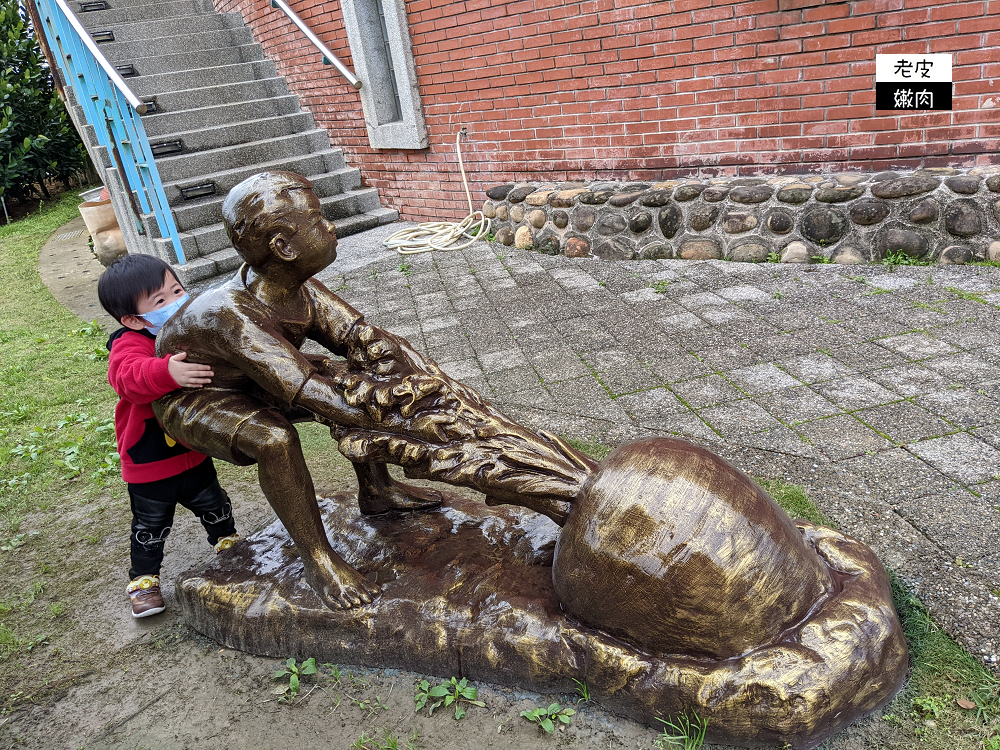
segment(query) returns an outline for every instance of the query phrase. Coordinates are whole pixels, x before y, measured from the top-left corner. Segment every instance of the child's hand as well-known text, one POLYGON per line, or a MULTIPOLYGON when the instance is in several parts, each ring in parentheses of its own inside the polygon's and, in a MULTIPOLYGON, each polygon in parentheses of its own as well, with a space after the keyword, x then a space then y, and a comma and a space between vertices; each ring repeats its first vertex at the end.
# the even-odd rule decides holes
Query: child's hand
POLYGON ((209 365, 189 363, 183 361, 187 356, 186 352, 181 352, 170 357, 168 361, 168 371, 171 376, 180 387, 193 387, 198 388, 210 383, 214 373, 209 365))

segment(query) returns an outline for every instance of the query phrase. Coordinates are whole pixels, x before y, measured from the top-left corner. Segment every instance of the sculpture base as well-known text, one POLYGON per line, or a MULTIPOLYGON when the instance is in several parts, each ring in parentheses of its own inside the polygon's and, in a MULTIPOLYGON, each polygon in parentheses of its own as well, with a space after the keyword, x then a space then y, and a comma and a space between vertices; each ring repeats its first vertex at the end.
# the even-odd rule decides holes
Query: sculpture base
POLYGON ((594 698, 605 707, 644 723, 692 712, 710 720, 708 736, 715 741, 739 744, 782 744, 807 749, 889 700, 902 684, 907 668, 907 649, 893 609, 887 576, 874 554, 861 543, 830 530, 799 521, 800 530, 844 583, 776 644, 765 645, 741 657, 717 661, 679 656, 658 658, 569 619, 561 610, 552 585, 551 564, 558 527, 542 516, 512 507, 491 507, 469 500, 449 497, 444 508, 429 512, 362 517, 354 495, 343 494, 321 501, 321 511, 333 546, 348 562, 383 585, 383 594, 373 605, 340 613, 325 608, 302 577, 302 565, 284 527, 278 521, 218 558, 208 569, 181 574, 176 590, 185 620, 195 629, 229 647, 268 657, 316 657, 319 661, 401 669, 442 677, 459 676, 542 692, 574 692, 573 678, 586 682, 594 698))

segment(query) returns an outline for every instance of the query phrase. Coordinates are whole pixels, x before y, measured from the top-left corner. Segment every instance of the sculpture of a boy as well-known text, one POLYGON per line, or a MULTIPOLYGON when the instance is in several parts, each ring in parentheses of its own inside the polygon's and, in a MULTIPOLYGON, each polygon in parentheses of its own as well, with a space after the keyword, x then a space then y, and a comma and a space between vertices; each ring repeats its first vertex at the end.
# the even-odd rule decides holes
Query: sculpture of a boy
MULTIPOLYGON (((233 279, 194 298, 165 326, 158 338, 158 353, 186 350, 190 361, 211 363, 216 374, 210 386, 200 390, 179 390, 158 401, 154 410, 170 436, 191 448, 239 465, 258 464, 260 482, 266 497, 298 547, 310 583, 327 606, 346 609, 370 602, 381 590, 343 560, 332 548, 322 526, 312 483, 292 421, 316 420, 341 428, 371 428, 376 424, 365 408, 349 405, 336 378, 351 363, 357 371, 387 376, 400 369, 405 356, 394 337, 367 323, 362 315, 311 277, 335 261, 337 242, 332 224, 325 219, 308 180, 289 173, 262 173, 233 188, 223 206, 224 222, 234 247, 247 262, 233 279), (305 356, 298 349, 309 338, 349 362, 305 356)), ((384 463, 363 460, 354 464, 359 480, 359 505, 362 513, 428 508, 440 504, 439 494, 392 482, 384 463)), ((434 382, 429 382, 418 395, 433 396, 434 382)))

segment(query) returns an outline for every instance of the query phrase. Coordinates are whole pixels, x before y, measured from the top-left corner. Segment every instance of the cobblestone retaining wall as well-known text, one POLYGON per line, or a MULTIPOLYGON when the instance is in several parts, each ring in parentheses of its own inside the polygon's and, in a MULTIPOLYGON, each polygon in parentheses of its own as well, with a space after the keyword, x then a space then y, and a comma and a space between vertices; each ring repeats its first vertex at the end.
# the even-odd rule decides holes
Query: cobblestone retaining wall
POLYGON ((969 169, 931 168, 908 172, 854 173, 798 177, 693 179, 648 183, 617 183, 503 184, 488 189, 483 211, 493 222, 495 238, 504 244, 574 257, 595 256, 608 260, 673 258, 692 259, 726 259, 738 261, 829 262, 856 264, 881 261, 888 255, 902 253, 915 260, 957 264, 983 259, 1000 260, 1000 167, 988 166, 969 169))

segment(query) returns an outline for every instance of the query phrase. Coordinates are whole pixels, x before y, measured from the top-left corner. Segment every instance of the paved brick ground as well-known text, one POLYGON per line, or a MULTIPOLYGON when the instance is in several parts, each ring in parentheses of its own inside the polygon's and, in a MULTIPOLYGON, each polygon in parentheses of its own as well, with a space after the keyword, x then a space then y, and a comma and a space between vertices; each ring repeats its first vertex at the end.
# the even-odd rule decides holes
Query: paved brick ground
MULTIPOLYGON (((344 239, 337 262, 319 277, 375 323, 404 336, 453 375, 490 398, 507 413, 529 425, 611 445, 646 434, 677 434, 706 444, 754 476, 780 477, 804 485, 820 508, 842 528, 869 543, 929 606, 934 617, 971 651, 998 669, 1000 640, 1000 269, 981 267, 852 267, 669 261, 616 263, 542 255, 479 242, 468 250, 402 258, 379 247, 380 240, 400 224, 344 239)), ((57 276, 44 266, 60 254, 43 252, 42 277, 57 276)))

